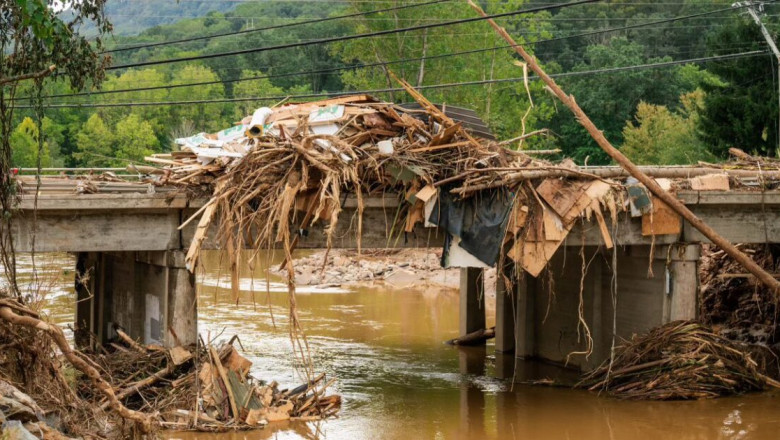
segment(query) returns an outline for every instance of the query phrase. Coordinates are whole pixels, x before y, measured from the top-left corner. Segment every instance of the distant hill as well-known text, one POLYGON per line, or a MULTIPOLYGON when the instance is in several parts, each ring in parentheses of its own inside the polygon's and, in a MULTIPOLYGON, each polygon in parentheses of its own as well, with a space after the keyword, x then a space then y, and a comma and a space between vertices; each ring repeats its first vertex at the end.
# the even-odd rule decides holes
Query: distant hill
POLYGON ((170 24, 188 18, 202 17, 211 12, 226 12, 233 9, 237 3, 224 1, 194 0, 186 0, 177 2, 176 0, 108 0, 106 7, 106 13, 114 27, 114 35, 123 36, 136 35, 149 28, 156 26, 170 24))

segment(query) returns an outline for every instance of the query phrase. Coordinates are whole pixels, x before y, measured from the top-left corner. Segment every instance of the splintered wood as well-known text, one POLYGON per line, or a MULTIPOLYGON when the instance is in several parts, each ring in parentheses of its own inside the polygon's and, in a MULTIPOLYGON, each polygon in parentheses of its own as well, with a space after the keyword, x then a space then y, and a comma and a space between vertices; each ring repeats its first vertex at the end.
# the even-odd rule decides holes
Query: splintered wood
POLYGON ((216 432, 230 430, 260 428, 271 423, 288 420, 318 420, 335 415, 340 410, 340 396, 325 394, 332 382, 322 374, 293 389, 280 389, 277 383, 260 380, 249 374, 253 363, 240 354, 231 341, 219 345, 178 347, 167 350, 142 345, 125 335, 116 346, 114 353, 88 356, 111 378, 116 398, 129 408, 154 415, 156 423, 167 428, 216 432))
MULTIPOLYGON (((560 179, 546 179, 534 190, 538 198, 534 202, 540 208, 533 211, 537 214, 541 211, 541 221, 537 220, 531 222, 532 227, 526 229, 525 236, 517 240, 509 252, 509 257, 524 268, 531 276, 538 276, 565 240, 578 219, 587 216, 596 215, 607 247, 612 247, 612 240, 603 217, 602 208, 614 203, 615 193, 609 183, 600 180, 590 181, 564 181, 560 179)), ((516 217, 511 225, 518 232, 517 224, 525 224, 529 210, 526 205, 512 212, 516 217)), ((612 221, 616 221, 615 215, 611 215, 612 221)))

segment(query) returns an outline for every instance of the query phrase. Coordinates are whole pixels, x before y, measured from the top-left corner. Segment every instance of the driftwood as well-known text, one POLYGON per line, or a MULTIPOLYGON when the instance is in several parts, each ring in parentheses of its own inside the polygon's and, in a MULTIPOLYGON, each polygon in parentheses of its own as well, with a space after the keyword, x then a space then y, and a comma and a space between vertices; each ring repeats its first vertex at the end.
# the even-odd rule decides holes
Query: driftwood
POLYGON ((478 345, 485 342, 487 340, 495 337, 495 326, 487 329, 481 329, 456 338, 447 341, 445 342, 449 345, 468 346, 473 345, 478 345))
MULTIPOLYGON (((138 393, 140 391, 158 382, 162 379, 172 374, 176 367, 176 365, 172 362, 167 364, 167 366, 161 370, 146 378, 135 382, 117 393, 116 394, 116 398, 121 400, 138 393)), ((101 409, 106 409, 110 403, 106 402, 101 405, 101 409)))
MULTIPOLYGON (((575 117, 604 151, 622 167, 677 213, 687 220, 690 224, 716 245, 720 247, 740 264, 749 272, 753 274, 764 284, 772 289, 776 295, 780 295, 780 282, 732 244, 700 219, 672 194, 662 188, 654 179, 650 177, 615 148, 611 144, 580 107, 572 96, 566 94, 544 70, 539 66, 534 57, 527 53, 523 47, 515 42, 510 35, 493 20, 488 18, 487 20, 497 33, 514 48, 517 53, 526 61, 528 65, 545 83, 554 94, 574 113, 575 117)), ((481 16, 486 17, 485 12, 471 0, 468 2, 481 16)))
POLYGON ((115 326, 115 331, 121 340, 125 342, 129 346, 136 351, 140 353, 147 353, 147 350, 119 328, 115 326))

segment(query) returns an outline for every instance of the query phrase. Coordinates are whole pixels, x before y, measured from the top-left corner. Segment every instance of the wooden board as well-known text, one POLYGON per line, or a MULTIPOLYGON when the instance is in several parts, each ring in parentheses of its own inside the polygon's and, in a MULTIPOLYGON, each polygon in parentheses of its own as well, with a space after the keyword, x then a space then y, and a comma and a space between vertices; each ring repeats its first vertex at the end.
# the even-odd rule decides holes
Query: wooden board
POLYGON ((712 174, 691 178, 690 181, 692 190, 705 191, 728 191, 730 188, 728 176, 724 174, 712 174))
POLYGON ((652 197, 653 209, 652 213, 642 215, 642 235, 646 236, 657 235, 667 235, 671 234, 676 235, 681 233, 682 229, 682 218, 666 204, 656 197, 652 197))
POLYGON ((550 178, 542 182, 536 189, 538 194, 559 216, 564 217, 569 213, 585 191, 587 186, 582 182, 573 182, 569 183, 561 179, 555 178, 550 178))

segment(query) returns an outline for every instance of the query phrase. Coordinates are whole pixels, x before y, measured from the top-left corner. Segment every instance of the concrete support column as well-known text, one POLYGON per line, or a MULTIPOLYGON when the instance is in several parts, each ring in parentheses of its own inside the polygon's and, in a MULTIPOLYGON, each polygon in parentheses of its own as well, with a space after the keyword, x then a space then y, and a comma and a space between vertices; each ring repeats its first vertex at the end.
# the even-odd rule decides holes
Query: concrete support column
POLYGON ((101 321, 104 315, 103 310, 104 302, 101 297, 103 290, 103 273, 102 254, 95 252, 82 252, 76 254, 75 290, 77 296, 74 331, 74 341, 77 347, 84 348, 94 347, 104 328, 101 321))
POLYGON ((534 311, 534 289, 535 281, 529 274, 523 274, 522 278, 517 281, 516 295, 515 320, 515 354, 517 358, 527 359, 535 356, 534 311))
POLYGON ((460 297, 459 330, 460 334, 463 335, 485 328, 486 324, 484 289, 484 281, 483 270, 480 268, 461 268, 460 277, 460 297))
POLYGON ((515 347, 515 318, 516 284, 512 273, 504 273, 505 277, 512 281, 512 284, 508 290, 503 276, 497 276, 496 296, 496 324, 495 351, 498 353, 510 353, 514 351, 515 347))
POLYGON ((195 343, 197 338, 197 299, 194 275, 189 273, 184 266, 184 252, 174 251, 91 253, 79 255, 77 266, 79 273, 89 271, 91 278, 88 284, 77 285, 78 298, 76 317, 77 328, 89 330, 85 334, 94 334, 97 343, 105 343, 115 337, 114 326, 119 326, 131 337, 146 344, 159 344, 167 347, 195 343))
POLYGON ((666 275, 666 294, 664 304, 664 323, 679 320, 689 320, 696 319, 698 312, 698 264, 701 254, 701 247, 698 243, 673 245, 670 251, 670 261, 666 275))

